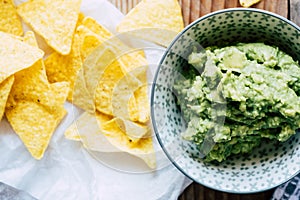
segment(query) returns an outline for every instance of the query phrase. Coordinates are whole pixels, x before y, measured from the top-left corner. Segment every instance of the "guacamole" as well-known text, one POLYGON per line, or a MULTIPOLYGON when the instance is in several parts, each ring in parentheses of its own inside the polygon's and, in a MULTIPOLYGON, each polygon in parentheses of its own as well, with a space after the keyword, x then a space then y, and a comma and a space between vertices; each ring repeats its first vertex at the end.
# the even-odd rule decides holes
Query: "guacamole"
POLYGON ((292 57, 275 47, 260 43, 241 43, 234 45, 220 48, 214 47, 209 47, 204 50, 199 52, 195 51, 190 54, 188 61, 190 68, 188 74, 174 85, 174 89, 177 97, 177 102, 180 107, 187 125, 186 130, 182 133, 182 137, 195 143, 198 148, 200 153, 205 156, 205 161, 217 161, 221 162, 233 154, 249 153, 265 139, 283 142, 292 136, 300 126, 300 69, 299 65, 292 57))

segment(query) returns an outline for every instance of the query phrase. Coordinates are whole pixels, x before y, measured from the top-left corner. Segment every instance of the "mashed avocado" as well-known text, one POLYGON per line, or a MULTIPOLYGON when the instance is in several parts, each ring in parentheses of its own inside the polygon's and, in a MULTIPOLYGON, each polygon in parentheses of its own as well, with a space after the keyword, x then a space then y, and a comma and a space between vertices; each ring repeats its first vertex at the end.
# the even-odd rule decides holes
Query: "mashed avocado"
POLYGON ((174 87, 177 97, 177 103, 181 108, 184 118, 188 124, 187 128, 182 135, 184 139, 192 141, 196 144, 201 153, 205 155, 205 161, 211 161, 216 160, 220 162, 224 160, 232 154, 249 153, 265 139, 276 140, 281 142, 285 141, 293 135, 300 126, 300 69, 299 64, 288 55, 277 48, 260 43, 240 43, 236 45, 221 48, 209 47, 204 51, 191 53, 188 60, 191 67, 191 74, 183 80, 177 82, 174 87))

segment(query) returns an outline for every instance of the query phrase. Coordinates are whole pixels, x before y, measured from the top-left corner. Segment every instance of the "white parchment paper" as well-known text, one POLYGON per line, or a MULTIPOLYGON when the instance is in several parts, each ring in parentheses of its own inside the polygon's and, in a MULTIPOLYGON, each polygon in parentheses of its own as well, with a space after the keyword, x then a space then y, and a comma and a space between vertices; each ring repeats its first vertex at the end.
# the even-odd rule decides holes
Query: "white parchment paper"
MULTIPOLYGON (((164 199, 168 200, 177 199, 179 195, 191 182, 172 165, 163 154, 161 150, 159 152, 158 169, 154 171, 148 170, 144 163, 137 158, 128 155, 112 153, 99 156, 95 156, 85 150, 80 142, 70 141, 64 138, 64 131, 75 119, 79 117, 82 111, 68 102, 65 104, 68 114, 63 120, 57 129, 52 138, 48 148, 42 160, 38 161, 32 158, 18 137, 14 132, 5 118, 0 122, 0 181, 27 192, 36 198, 46 200, 60 199, 69 200, 97 199, 110 200, 128 199, 135 200, 148 200, 164 199)), ((82 0, 81 10, 86 16, 90 16, 94 18, 101 24, 114 33, 116 26, 124 16, 111 4, 105 0, 82 0)), ((147 52, 147 57, 154 66, 164 52, 160 50, 155 52, 151 51, 147 52)), ((17 5, 25 0, 14 1, 17 5)), ((51 52, 45 45, 45 50, 51 52)), ((152 67, 151 71, 155 71, 152 67)))

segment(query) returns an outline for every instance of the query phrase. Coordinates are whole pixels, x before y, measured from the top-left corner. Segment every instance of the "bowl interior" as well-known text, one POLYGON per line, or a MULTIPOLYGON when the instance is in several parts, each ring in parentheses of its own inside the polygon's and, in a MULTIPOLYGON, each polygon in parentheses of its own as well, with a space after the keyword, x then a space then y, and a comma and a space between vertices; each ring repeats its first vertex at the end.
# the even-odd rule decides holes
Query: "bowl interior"
POLYGON ((251 193, 266 190, 275 187, 291 178, 299 172, 300 160, 300 133, 297 134, 284 143, 272 143, 264 144, 257 148, 249 156, 236 156, 228 160, 217 165, 204 163, 199 157, 199 153, 193 144, 182 139, 180 134, 185 128, 185 123, 181 115, 180 109, 176 105, 176 100, 172 88, 175 81, 186 72, 187 58, 194 47, 201 48, 214 45, 223 46, 237 42, 264 42, 267 44, 275 45, 290 55, 296 60, 300 60, 300 31, 298 27, 284 18, 271 13, 255 9, 228 9, 213 13, 203 17, 189 26, 174 41, 162 59, 156 75, 152 90, 151 105, 152 103, 152 122, 159 141, 162 147, 169 158, 179 170, 197 182, 213 189, 229 192, 238 193, 251 193))

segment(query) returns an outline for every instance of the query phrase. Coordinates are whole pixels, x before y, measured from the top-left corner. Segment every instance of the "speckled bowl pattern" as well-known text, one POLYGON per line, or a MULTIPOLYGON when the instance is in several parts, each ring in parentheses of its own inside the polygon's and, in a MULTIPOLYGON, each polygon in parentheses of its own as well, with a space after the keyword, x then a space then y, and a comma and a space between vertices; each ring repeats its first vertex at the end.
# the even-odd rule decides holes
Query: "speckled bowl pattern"
POLYGON ((297 132, 294 136, 284 143, 268 143, 263 144, 257 148, 248 156, 235 156, 219 164, 208 164, 199 159, 199 155, 194 145, 190 142, 186 141, 181 138, 181 133, 185 128, 185 123, 182 118, 180 110, 176 105, 175 95, 172 90, 172 86, 180 74, 176 69, 187 65, 187 57, 191 52, 193 46, 205 47, 213 45, 224 45, 236 42, 256 42, 258 41, 277 46, 300 62, 300 28, 293 23, 278 15, 265 11, 256 9, 236 8, 218 11, 205 16, 199 19, 186 28, 173 42, 169 47, 162 59, 154 79, 151 97, 151 116, 154 129, 159 142, 168 157, 175 166, 188 177, 200 184, 217 190, 234 193, 252 193, 267 190, 275 187, 287 181, 300 171, 300 133, 297 132))

